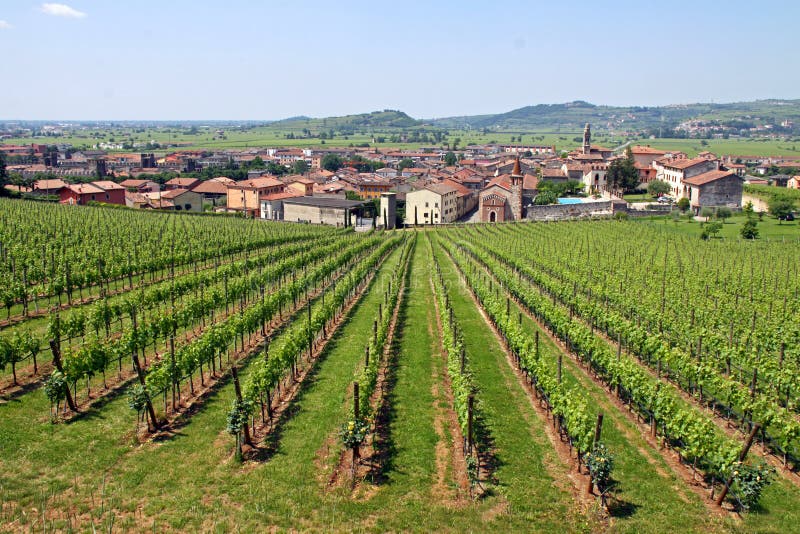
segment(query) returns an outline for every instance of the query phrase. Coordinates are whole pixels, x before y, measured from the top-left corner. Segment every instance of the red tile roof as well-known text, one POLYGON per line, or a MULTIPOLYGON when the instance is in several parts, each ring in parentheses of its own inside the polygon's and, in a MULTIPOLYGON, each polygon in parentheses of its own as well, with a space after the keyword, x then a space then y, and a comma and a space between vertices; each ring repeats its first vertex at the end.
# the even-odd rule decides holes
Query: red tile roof
POLYGON ((734 173, 729 171, 713 170, 714 171, 709 171, 684 180, 683 182, 691 185, 700 186, 704 185, 717 180, 729 177, 735 177, 741 179, 739 176, 734 173))
POLYGON ((427 189, 438 194, 443 195, 454 193, 458 193, 457 189, 451 186, 444 183, 435 183, 433 184, 429 184, 424 188, 427 189))
POLYGON ((227 184, 221 181, 211 180, 207 180, 198 185, 192 189, 195 192, 203 194, 216 194, 223 195, 227 194, 228 189, 227 184))
POLYGON ((65 186, 70 190, 78 194, 99 194, 104 193, 104 190, 90 183, 84 183, 82 184, 72 184, 65 186))
POLYGON ((159 195, 161 199, 173 199, 185 193, 189 192, 189 190, 181 188, 176 189, 163 192, 159 195))
POLYGON ((707 158, 701 157, 689 159, 677 159, 669 161, 664 163, 664 166, 675 168, 679 170, 684 170, 693 166, 705 163, 709 161, 707 158))
POLYGON ((642 154, 661 155, 665 155, 667 152, 660 150, 647 146, 638 145, 631 148, 631 152, 634 154, 642 154))
POLYGON ((34 185, 34 190, 47 190, 60 189, 68 185, 66 182, 60 179, 47 179, 36 181, 34 185))
POLYGON ((248 180, 240 181, 230 185, 232 187, 239 189, 259 189, 279 186, 283 186, 284 184, 275 178, 269 177, 261 177, 248 180))
POLYGON ((96 186, 105 191, 118 190, 124 189, 123 186, 112 181, 103 180, 105 181, 95 181, 91 183, 96 186))

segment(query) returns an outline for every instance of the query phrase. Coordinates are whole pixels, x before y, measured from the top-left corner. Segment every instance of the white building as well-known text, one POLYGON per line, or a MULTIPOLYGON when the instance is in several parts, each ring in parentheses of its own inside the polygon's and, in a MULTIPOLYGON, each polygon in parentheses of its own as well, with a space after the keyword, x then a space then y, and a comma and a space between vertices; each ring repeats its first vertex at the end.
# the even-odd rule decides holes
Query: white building
POLYGON ((458 217, 457 190, 450 186, 443 184, 431 184, 422 189, 406 194, 406 210, 405 225, 422 224, 446 224, 456 221, 458 217))

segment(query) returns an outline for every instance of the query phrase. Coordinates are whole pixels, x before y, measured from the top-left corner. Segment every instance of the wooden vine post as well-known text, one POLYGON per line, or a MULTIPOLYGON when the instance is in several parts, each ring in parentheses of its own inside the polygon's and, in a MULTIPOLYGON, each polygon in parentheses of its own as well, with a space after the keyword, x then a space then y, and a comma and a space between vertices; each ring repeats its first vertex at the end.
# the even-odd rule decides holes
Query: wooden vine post
POLYGON ((470 394, 468 398, 467 438, 467 453, 470 454, 472 453, 474 441, 473 441, 474 409, 474 395, 470 394))
MULTIPOLYGON (((357 426, 359 423, 360 416, 359 401, 359 382, 353 382, 353 406, 354 420, 357 426)), ((355 477, 356 467, 359 456, 359 446, 357 443, 353 446, 352 453, 352 459, 351 474, 353 479, 353 483, 355 483, 355 477)))
MULTIPOLYGON (((136 347, 134 347, 131 354, 133 365, 138 377, 139 381, 145 392, 145 399, 147 412, 154 430, 158 430, 159 426, 158 421, 149 395, 146 390, 145 376, 140 364, 136 347)), ((132 310, 131 317, 133 325, 133 331, 136 332, 137 328, 137 319, 135 310, 132 310)))
MULTIPOLYGON (((158 430, 159 426, 156 416, 149 394, 147 394, 145 389, 145 399, 147 412, 153 428, 158 430)), ((136 350, 132 351, 132 358, 134 367, 141 385, 146 389, 146 384, 144 374, 141 367, 136 350)))
MULTIPOLYGON (((597 418, 595 430, 592 444, 591 451, 593 451, 600 440, 603 420, 604 414, 600 412, 597 418)), ((592 495, 594 486, 590 472, 589 481, 587 487, 587 493, 592 495)))
MULTIPOLYGON (((757 422, 753 427, 738 458, 739 462, 743 462, 748 452, 757 433, 762 426, 757 422)), ((731 474, 726 481, 723 490, 717 498, 715 502, 716 506, 721 506, 733 482, 733 475, 731 474)))
MULTIPOLYGON (((56 339, 50 339, 49 343, 53 356, 53 362, 57 370, 63 374, 64 374, 63 368, 60 356, 60 349, 56 339)), ((73 399, 68 385, 65 383, 64 387, 67 404, 72 412, 79 412, 73 399)))
MULTIPOLYGON (((236 396, 239 403, 241 405, 243 401, 238 374, 235 365, 231 365, 231 374, 233 379, 235 391, 236 396)), ((250 434, 249 425, 246 419, 245 420, 243 426, 244 442, 252 446, 252 442, 250 434)))

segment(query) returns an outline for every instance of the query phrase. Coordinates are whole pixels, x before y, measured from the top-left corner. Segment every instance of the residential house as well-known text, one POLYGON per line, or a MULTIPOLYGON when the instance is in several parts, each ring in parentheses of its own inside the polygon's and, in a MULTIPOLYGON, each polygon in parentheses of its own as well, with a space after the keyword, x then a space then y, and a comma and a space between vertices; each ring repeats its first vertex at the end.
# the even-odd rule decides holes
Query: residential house
POLYGON ((153 181, 142 179, 128 179, 121 182, 119 185, 131 192, 143 193, 150 192, 158 192, 161 188, 160 184, 153 181))
POLYGON ((95 181, 91 184, 98 187, 104 191, 104 195, 98 201, 112 204, 125 205, 125 189, 123 186, 112 181, 105 180, 101 181, 95 181))
POLYGON ((703 157, 691 158, 693 159, 681 158, 668 160, 660 159, 654 163, 657 172, 656 179, 666 182, 670 186, 672 195, 677 199, 682 198, 688 191, 683 184, 684 180, 711 171, 719 170, 719 161, 708 159, 703 157))
POLYGON ((198 179, 194 178, 182 178, 178 177, 170 180, 165 183, 164 189, 168 191, 169 190, 182 189, 191 190, 202 182, 198 179))
POLYGON ((235 183, 235 181, 226 177, 218 177, 203 181, 191 190, 204 196, 204 201, 210 201, 214 206, 228 194, 228 186, 235 183))
POLYGON ((59 191, 60 203, 72 205, 87 205, 90 201, 102 202, 105 195, 105 191, 99 187, 91 183, 82 183, 78 184, 68 184, 59 191))
POLYGON ((297 175, 282 181, 287 184, 287 190, 290 190, 302 196, 313 196, 315 182, 307 178, 297 175))
POLYGON ((636 145, 636 146, 631 147, 631 152, 635 164, 638 164, 639 168, 651 168, 654 161, 665 156, 667 152, 655 149, 649 146, 636 145))
POLYGON ((406 194, 406 209, 405 224, 444 224, 455 222, 458 217, 458 190, 450 185, 442 184, 430 184, 423 188, 406 194))
POLYGON ((450 179, 446 179, 442 183, 455 189, 456 189, 457 208, 456 211, 456 220, 460 219, 477 206, 478 199, 477 192, 473 191, 456 181, 450 179))
POLYGON ((43 180, 37 180, 34 184, 32 193, 39 195, 59 195, 61 190, 65 187, 69 185, 64 181, 60 179, 45 179, 43 180))
POLYGON ((180 211, 203 212, 203 194, 185 189, 172 189, 170 190, 161 192, 159 197, 163 202, 164 200, 172 202, 174 211, 180 211))
POLYGON ((691 206, 697 214, 701 208, 721 206, 734 207, 741 207, 743 179, 734 172, 723 170, 713 170, 683 179, 683 190, 681 196, 689 199, 691 206))
POLYGON ((243 211, 253 218, 258 217, 261 211, 261 199, 273 193, 281 193, 285 191, 286 185, 282 182, 272 177, 264 176, 266 177, 257 178, 233 183, 228 185, 227 204, 227 209, 233 211, 243 211))
POLYGON ((386 180, 372 173, 360 173, 355 175, 341 175, 342 180, 349 182, 359 197, 363 199, 367 199, 380 198, 381 194, 391 191, 392 184, 386 180))

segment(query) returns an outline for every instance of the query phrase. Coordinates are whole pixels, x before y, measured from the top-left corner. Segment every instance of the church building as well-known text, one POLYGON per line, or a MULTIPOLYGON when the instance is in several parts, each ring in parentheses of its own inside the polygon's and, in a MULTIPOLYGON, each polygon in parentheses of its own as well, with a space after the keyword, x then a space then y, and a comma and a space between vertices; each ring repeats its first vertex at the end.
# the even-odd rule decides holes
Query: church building
POLYGON ((522 220, 524 216, 523 197, 524 176, 521 169, 519 157, 517 157, 510 175, 499 176, 492 180, 481 192, 479 198, 479 205, 480 221, 485 222, 495 222, 518 221, 522 220))

